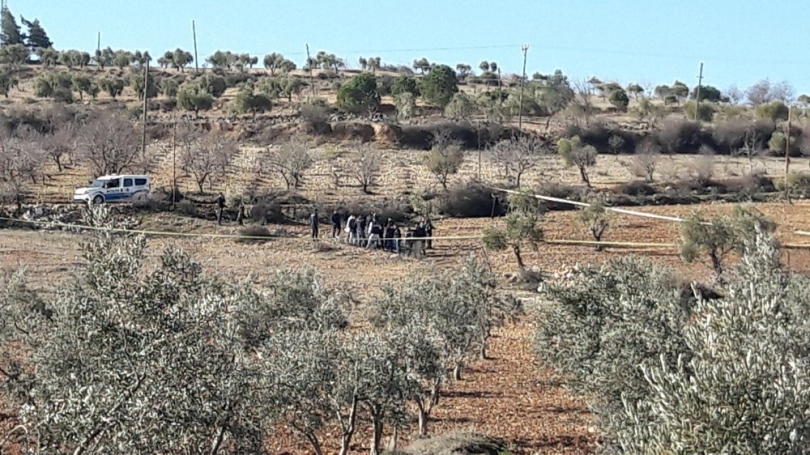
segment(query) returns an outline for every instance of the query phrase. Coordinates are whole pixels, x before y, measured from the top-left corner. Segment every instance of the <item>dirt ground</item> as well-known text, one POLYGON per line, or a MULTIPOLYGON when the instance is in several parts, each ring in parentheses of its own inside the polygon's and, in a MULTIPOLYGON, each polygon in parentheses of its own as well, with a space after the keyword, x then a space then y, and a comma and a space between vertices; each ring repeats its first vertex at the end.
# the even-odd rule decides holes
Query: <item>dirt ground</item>
MULTIPOLYGON (((533 323, 531 313, 540 301, 526 301, 530 316, 518 324, 498 331, 490 349, 491 359, 474 363, 461 381, 450 386, 447 396, 436 410, 433 431, 475 430, 511 441, 516 453, 591 453, 597 445, 589 412, 581 397, 573 397, 560 386, 532 353, 531 338, 533 323)), ((281 267, 312 266, 330 282, 347 284, 368 306, 382 284, 395 282, 437 267, 453 267, 467 255, 475 254, 501 276, 515 270, 512 253, 484 251, 480 240, 437 240, 436 248, 423 260, 403 258, 324 240, 312 243, 304 226, 269 226, 271 231, 283 229, 288 236, 260 244, 237 243, 233 240, 198 237, 150 237, 149 255, 155 256, 170 243, 188 250, 209 272, 244 278, 253 273, 260 284, 267 271, 281 267)), ((78 243, 82 235, 67 232, 6 230, 0 236, 0 270, 11 271, 24 266, 34 286, 49 291, 74 274, 81 263, 78 243)), ((648 257, 655 263, 675 268, 684 278, 703 279, 711 274, 705 264, 685 265, 680 259, 674 246, 630 250, 613 248, 597 253, 592 247, 543 244, 537 251, 527 250, 525 261, 552 273, 566 270, 577 264, 597 264, 632 253, 648 257)), ((605 241, 674 243, 678 236, 678 223, 616 214, 605 241)), ((757 204, 759 209, 779 224, 777 235, 783 243, 810 243, 810 239, 794 234, 795 229, 807 229, 810 203, 782 204, 757 204)), ((547 240, 588 239, 587 233, 576 221, 576 212, 550 212, 543 220, 547 240)), ((229 225, 218 227, 209 222, 151 215, 143 224, 151 229, 165 226, 191 233, 237 233, 237 226, 229 225)), ((439 220, 435 236, 479 235, 484 227, 499 220, 439 220)), ((793 269, 806 274, 810 270, 810 249, 787 249, 784 261, 793 269)), ((307 453, 307 445, 280 431, 270 442, 278 452, 307 453)), ((640 207, 643 212, 683 217, 696 208, 687 206, 640 207)), ((733 207, 727 203, 700 207, 709 215, 727 213, 733 207)), ((357 452, 364 451, 368 439, 363 430, 356 440, 357 452)), ((337 439, 324 436, 328 445, 337 439)))

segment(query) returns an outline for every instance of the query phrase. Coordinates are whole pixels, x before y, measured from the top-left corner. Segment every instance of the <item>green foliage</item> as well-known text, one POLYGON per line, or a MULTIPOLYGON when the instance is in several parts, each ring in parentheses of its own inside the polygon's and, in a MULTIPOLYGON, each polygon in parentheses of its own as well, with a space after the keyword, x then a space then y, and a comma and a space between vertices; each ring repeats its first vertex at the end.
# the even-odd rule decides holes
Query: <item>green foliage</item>
POLYGON ((443 189, 447 190, 447 185, 450 175, 454 175, 458 173, 464 160, 464 154, 459 145, 450 139, 448 132, 439 132, 434 139, 434 144, 429 154, 424 157, 426 167, 437 179, 442 185, 443 189))
POLYGON ((159 89, 161 93, 165 96, 169 98, 175 98, 177 94, 179 85, 176 80, 169 78, 162 78, 159 83, 159 89))
POLYGON ((398 75, 394 80, 391 90, 391 94, 396 97, 404 93, 410 93, 415 97, 419 96, 419 87, 418 83, 415 78, 408 76, 402 75, 398 75))
POLYGON ((509 197, 509 211, 506 216, 504 226, 500 228, 492 226, 488 227, 484 230, 484 236, 483 240, 486 247, 495 250, 503 250, 511 248, 515 256, 520 273, 525 272, 525 264, 521 253, 523 244, 527 244, 537 250, 539 242, 543 240, 543 232, 540 223, 543 213, 543 208, 538 199, 531 195, 523 193, 512 193, 509 197))
POLYGON ((619 87, 618 89, 611 91, 608 99, 611 104, 623 112, 626 111, 629 104, 629 98, 625 90, 619 87))
POLYGON ((254 115, 257 113, 269 111, 272 107, 272 99, 267 95, 260 92, 255 92, 252 86, 247 86, 242 88, 232 102, 236 112, 240 114, 250 113, 254 115))
POLYGON ((775 121, 783 120, 787 120, 790 108, 781 101, 772 101, 772 102, 761 104, 755 107, 755 115, 758 119, 775 121))
POLYGON ((183 109, 195 112, 195 115, 198 115, 200 110, 209 110, 213 105, 214 97, 203 87, 199 83, 193 82, 187 82, 180 87, 177 94, 177 105, 183 109))
POLYGON ((133 73, 129 79, 129 84, 139 100, 143 100, 145 94, 147 98, 154 98, 159 94, 160 90, 159 84, 155 82, 155 78, 150 72, 146 77, 146 84, 144 84, 144 75, 137 73, 133 73))
POLYGON ((583 144, 581 140, 577 135, 569 139, 562 138, 558 142, 558 152, 566 166, 576 166, 579 171, 581 179, 589 187, 591 186, 587 170, 590 167, 596 164, 597 151, 593 146, 583 144))
POLYGON ((38 97, 47 98, 68 102, 73 102, 72 90, 73 84, 70 74, 61 72, 46 72, 37 77, 34 81, 34 95, 38 97))
POLYGON ((623 442, 615 440, 618 433, 627 429, 643 430, 643 426, 657 417, 655 411, 647 408, 639 408, 636 422, 624 415, 625 407, 633 407, 646 398, 654 395, 655 391, 647 381, 641 367, 660 364, 675 365, 681 355, 685 361, 690 357, 683 335, 691 313, 692 302, 681 297, 682 293, 672 273, 653 264, 649 260, 630 256, 610 261, 601 267, 580 269, 560 284, 548 286, 547 294, 552 304, 541 309, 535 343, 540 358, 562 375, 567 385, 575 391, 589 398, 590 408, 596 415, 608 448, 623 442))
POLYGON ((30 56, 30 50, 22 44, 14 44, 10 45, 3 45, 0 49, 0 63, 14 65, 21 65, 27 63, 30 56))
POLYGON ((445 108, 452 98, 454 94, 458 92, 458 83, 456 74, 449 66, 443 65, 438 65, 430 69, 430 73, 422 79, 421 84, 420 91, 424 100, 441 108, 445 108))
MULTIPOLYGON (((698 120, 707 122, 711 122, 714 118, 715 113, 718 111, 716 105, 708 102, 701 102, 699 106, 698 120)), ((695 118, 695 113, 696 105, 695 101, 690 101, 683 104, 683 111, 690 120, 695 118)))
POLYGON ((754 208, 735 206, 732 214, 706 220, 700 212, 693 212, 681 225, 680 255, 686 263, 691 263, 699 259, 702 254, 708 258, 718 280, 722 282, 724 279, 725 261, 728 255, 733 252, 741 253, 745 244, 751 240, 757 232, 771 234, 775 229, 775 224, 766 218, 754 208))
POLYGON ((0 45, 4 46, 19 45, 24 45, 24 37, 14 15, 12 13, 8 8, 4 8, 0 13, 0 45))
POLYGON ((59 62, 60 53, 52 48, 37 48, 37 54, 42 65, 47 68, 53 66, 57 65, 59 62))
POLYGON ((198 84, 198 86, 210 94, 214 98, 218 98, 222 96, 227 88, 226 80, 223 77, 211 74, 207 74, 193 81, 198 84))
POLYGON ((810 406, 810 378, 805 368, 808 350, 808 309, 810 282, 806 277, 783 272, 779 264, 779 253, 768 236, 759 235, 745 244, 743 261, 737 268, 724 298, 715 300, 699 299, 691 322, 683 328, 684 342, 690 356, 667 356, 665 361, 641 365, 646 381, 654 392, 641 402, 626 407, 621 418, 627 425, 616 429, 616 442, 627 453, 664 453, 676 447, 684 453, 803 453, 809 437, 807 410, 810 406))
MULTIPOLYGON (((715 87, 709 85, 705 85, 700 87, 700 102, 707 101, 717 103, 724 101, 724 98, 721 91, 715 87)), ((697 85, 692 91, 690 95, 690 99, 694 100, 697 95, 697 85)))
POLYGON ((101 89, 114 99, 123 92, 125 86, 125 82, 122 78, 118 78, 104 77, 99 81, 99 85, 101 89))
POLYGON ((454 118, 468 118, 477 111, 477 107, 470 98, 469 96, 461 92, 455 93, 445 108, 445 115, 454 118))
POLYGON ((28 28, 28 33, 25 37, 25 45, 29 48, 35 51, 39 49, 48 49, 53 47, 53 43, 45 31, 45 30, 39 22, 39 18, 32 21, 27 21, 23 16, 21 19, 22 24, 28 28))
MULTIPOLYGON (((88 76, 81 74, 77 74, 72 77, 72 90, 79 93, 80 97, 80 100, 83 99, 83 94, 88 94, 92 96, 95 89, 96 85, 88 76)), ((99 92, 95 91, 96 95, 99 92)))
POLYGON ((380 97, 378 92, 376 78, 371 74, 367 73, 363 73, 353 77, 341 86, 337 92, 337 103, 340 108, 348 112, 354 113, 372 111, 378 109, 380 102, 380 97))
MULTIPOLYGON (((601 201, 597 199, 590 202, 588 206, 579 210, 579 220, 586 229, 593 237, 594 241, 601 241, 604 234, 610 226, 611 218, 611 212, 607 210, 601 201)), ((597 245, 596 250, 601 251, 603 246, 597 245)))

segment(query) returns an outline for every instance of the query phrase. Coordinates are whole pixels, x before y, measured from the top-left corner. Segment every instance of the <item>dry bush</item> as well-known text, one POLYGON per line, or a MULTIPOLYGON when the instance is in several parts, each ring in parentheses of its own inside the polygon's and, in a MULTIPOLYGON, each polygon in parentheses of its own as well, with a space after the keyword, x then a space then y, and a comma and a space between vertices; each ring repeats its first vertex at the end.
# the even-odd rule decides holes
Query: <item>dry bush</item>
POLYGON ((637 147, 630 169, 634 176, 644 178, 648 183, 653 181, 657 165, 660 158, 660 147, 653 139, 649 138, 637 147))
POLYGON ((527 172, 538 167, 544 157, 551 154, 552 150, 542 138, 535 136, 519 136, 506 141, 502 141, 496 144, 492 149, 492 153, 496 163, 503 167, 505 175, 508 179, 513 172, 514 174, 515 187, 520 188, 521 184, 521 177, 527 172))
POLYGON ((503 440, 486 436, 482 434, 470 432, 453 432, 416 440, 400 452, 409 455, 445 455, 466 454, 489 455, 500 455, 507 452, 508 446, 503 440))
POLYGON ((493 197, 493 190, 477 181, 471 180, 464 184, 452 188, 445 194, 441 198, 439 210, 440 213, 448 216, 460 218, 480 218, 492 216, 500 216, 506 213, 502 204, 496 203, 493 197))
POLYGON ((689 167, 691 176, 698 185, 702 187, 709 183, 714 175, 715 169, 715 161, 714 152, 707 147, 702 147, 699 155, 693 158, 689 167))
POLYGON ((235 240, 240 243, 263 243, 271 240, 273 236, 266 227, 259 225, 253 225, 251 226, 246 226, 238 231, 239 238, 235 240))
POLYGON ((676 154, 693 153, 699 149, 701 145, 701 128, 699 123, 687 120, 681 117, 669 117, 663 123, 660 130, 656 134, 658 143, 662 146, 664 152, 671 155, 676 154))

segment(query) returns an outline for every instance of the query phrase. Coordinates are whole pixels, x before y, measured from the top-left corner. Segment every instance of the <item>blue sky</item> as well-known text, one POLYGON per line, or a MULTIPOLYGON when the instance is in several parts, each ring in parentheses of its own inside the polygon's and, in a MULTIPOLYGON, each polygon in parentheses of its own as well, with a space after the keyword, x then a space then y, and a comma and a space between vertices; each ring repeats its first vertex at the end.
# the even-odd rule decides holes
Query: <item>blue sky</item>
POLYGON ((417 57, 452 65, 465 61, 475 68, 481 60, 497 61, 505 72, 520 73, 522 61, 521 44, 529 43, 527 73, 550 72, 558 68, 575 80, 596 76, 603 80, 657 84, 682 80, 690 86, 696 85, 699 63, 704 62, 704 83, 723 89, 734 83, 742 89, 765 77, 773 81, 788 80, 796 89, 796 94, 810 93, 810 61, 803 52, 810 40, 810 2, 803 0, 705 0, 701 1, 583 0, 330 0, 8 0, 11 11, 28 19, 39 18, 57 48, 95 50, 97 31, 101 31, 102 47, 148 50, 153 56, 177 47, 192 50, 191 20, 196 21, 200 61, 218 49, 260 55, 280 51, 300 65, 305 61, 305 42, 313 54, 322 49, 337 55, 356 68, 358 56, 380 56, 384 63, 410 63, 417 57))

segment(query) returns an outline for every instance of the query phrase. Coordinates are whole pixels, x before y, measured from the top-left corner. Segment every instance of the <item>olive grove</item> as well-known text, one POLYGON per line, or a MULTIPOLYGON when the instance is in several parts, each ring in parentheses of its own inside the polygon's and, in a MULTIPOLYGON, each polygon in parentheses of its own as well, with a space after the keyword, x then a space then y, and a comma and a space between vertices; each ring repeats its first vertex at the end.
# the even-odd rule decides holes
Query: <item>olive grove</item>
MULTIPOLYGON (((0 440, 0 450, 11 443, 26 453, 267 453, 266 436, 283 427, 293 432, 317 454, 325 453, 324 439, 347 454, 359 427, 371 428, 370 453, 380 453, 384 430, 405 431, 417 420, 419 434, 426 434, 431 408, 439 404, 442 384, 460 374, 464 362, 484 353, 492 329, 521 312, 515 300, 495 293, 495 277, 472 259, 462 269, 387 290, 377 313, 371 317, 377 330, 353 330, 349 323, 352 301, 343 289, 328 286, 311 269, 272 271, 261 288, 246 280, 231 280, 210 275, 186 253, 171 246, 155 259, 146 253, 150 247, 144 237, 101 233, 82 245, 85 268, 54 295, 40 293, 27 285, 24 270, 5 278, 0 310, 0 401, 11 410, 16 427, 0 440)), ((95 224, 107 224, 102 208, 88 208, 95 224)))

